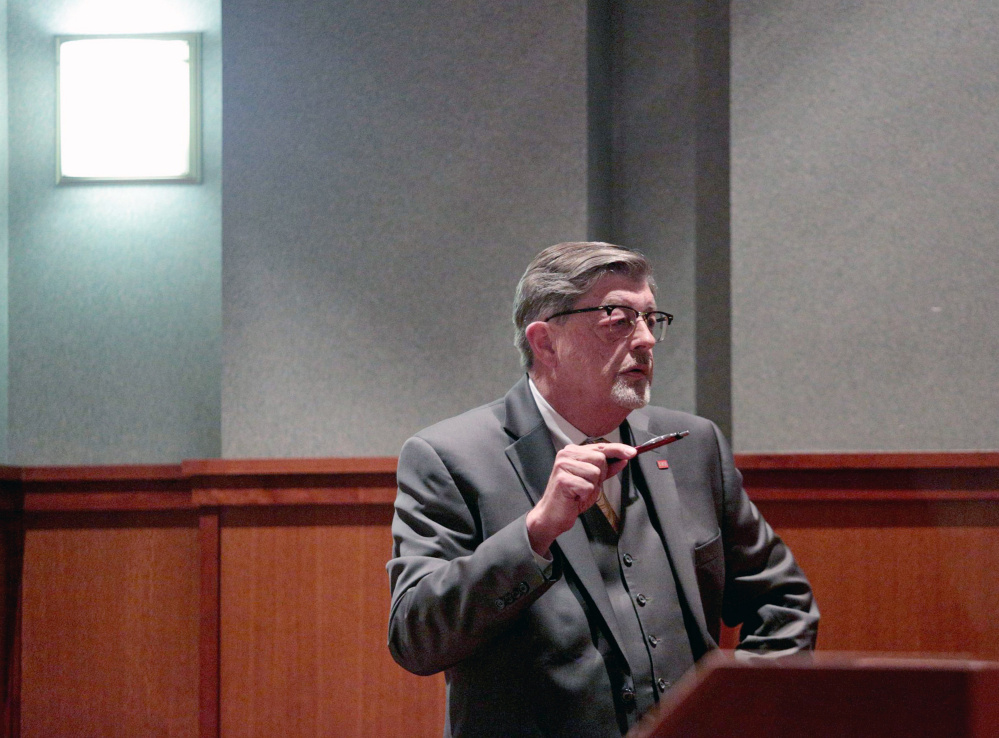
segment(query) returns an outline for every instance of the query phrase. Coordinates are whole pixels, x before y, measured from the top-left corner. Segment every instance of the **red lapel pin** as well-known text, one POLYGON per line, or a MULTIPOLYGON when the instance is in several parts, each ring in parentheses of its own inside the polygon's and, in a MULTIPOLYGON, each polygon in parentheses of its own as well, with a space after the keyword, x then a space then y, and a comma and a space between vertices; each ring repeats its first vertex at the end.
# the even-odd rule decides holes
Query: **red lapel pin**
POLYGON ((661 460, 657 460, 657 466, 660 470, 664 470, 669 468, 668 460, 663 459, 659 459, 661 460))

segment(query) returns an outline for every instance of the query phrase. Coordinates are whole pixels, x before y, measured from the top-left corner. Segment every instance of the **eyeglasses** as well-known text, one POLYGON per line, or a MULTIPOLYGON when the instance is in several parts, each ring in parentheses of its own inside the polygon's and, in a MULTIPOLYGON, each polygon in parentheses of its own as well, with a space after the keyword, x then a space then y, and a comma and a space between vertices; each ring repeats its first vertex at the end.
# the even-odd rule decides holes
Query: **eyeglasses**
POLYGON ((626 339, 633 335, 639 320, 643 320, 657 344, 664 339, 666 328, 672 323, 674 315, 660 311, 641 312, 627 306, 615 305, 604 305, 592 307, 565 311, 552 315, 543 322, 547 322, 555 318, 564 316, 601 311, 605 312, 606 316, 600 320, 598 334, 607 341, 613 343, 626 339))

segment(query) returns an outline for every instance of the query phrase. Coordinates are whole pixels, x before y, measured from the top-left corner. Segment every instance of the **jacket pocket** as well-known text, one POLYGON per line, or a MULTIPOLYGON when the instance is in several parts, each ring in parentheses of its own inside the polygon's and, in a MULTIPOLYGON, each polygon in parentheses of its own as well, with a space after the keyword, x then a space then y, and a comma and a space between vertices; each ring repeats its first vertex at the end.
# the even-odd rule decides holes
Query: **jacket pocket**
POLYGON ((702 544, 697 545, 694 549, 695 565, 699 568, 708 564, 723 554, 723 545, 720 531, 714 538, 702 544))
POLYGON ((694 548, 694 560, 698 587, 708 629, 715 641, 719 638, 725 579, 724 547, 720 531, 714 538, 694 548))

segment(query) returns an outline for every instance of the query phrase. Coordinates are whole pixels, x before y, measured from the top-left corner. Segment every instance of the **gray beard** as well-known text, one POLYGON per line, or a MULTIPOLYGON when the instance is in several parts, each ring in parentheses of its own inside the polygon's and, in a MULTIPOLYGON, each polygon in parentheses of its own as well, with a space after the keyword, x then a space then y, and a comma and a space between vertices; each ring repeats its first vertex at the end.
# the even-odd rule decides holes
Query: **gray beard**
POLYGON ((619 406, 631 410, 642 408, 650 402, 651 394, 651 382, 646 379, 637 384, 630 383, 622 377, 618 377, 612 386, 612 399, 619 406))

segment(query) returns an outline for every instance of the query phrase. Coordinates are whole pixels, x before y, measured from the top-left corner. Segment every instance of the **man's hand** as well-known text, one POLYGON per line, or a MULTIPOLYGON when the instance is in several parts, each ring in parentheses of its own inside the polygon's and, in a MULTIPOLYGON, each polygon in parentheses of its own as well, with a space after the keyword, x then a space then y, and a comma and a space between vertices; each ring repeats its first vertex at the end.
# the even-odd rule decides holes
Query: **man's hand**
POLYGON ((533 550, 541 556, 547 556, 551 544, 559 535, 572 527, 577 517, 595 503, 605 480, 619 473, 636 452, 634 447, 619 443, 595 443, 581 446, 569 445, 558 452, 546 489, 540 501, 527 515, 526 522, 529 539, 533 550))

